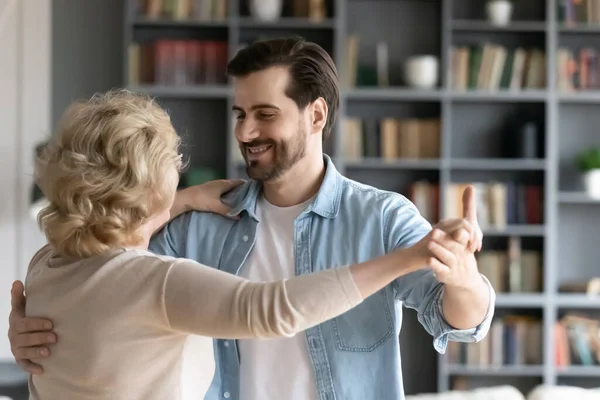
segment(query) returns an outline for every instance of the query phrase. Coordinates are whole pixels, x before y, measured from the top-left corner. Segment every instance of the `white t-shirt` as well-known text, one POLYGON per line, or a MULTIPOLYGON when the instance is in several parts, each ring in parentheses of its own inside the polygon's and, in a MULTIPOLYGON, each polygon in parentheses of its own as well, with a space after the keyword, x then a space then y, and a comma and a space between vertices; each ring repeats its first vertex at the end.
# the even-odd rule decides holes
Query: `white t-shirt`
MULTIPOLYGON (((239 340, 240 366, 240 400, 316 400, 317 394, 313 368, 310 359, 305 333, 301 332, 292 338, 281 338, 265 340, 239 340)), ((269 281, 293 277, 295 274, 293 244, 294 234, 294 220, 306 207, 311 200, 301 204, 289 207, 278 207, 270 204, 262 195, 257 202, 257 213, 259 221, 254 247, 239 274, 253 281, 269 281)))

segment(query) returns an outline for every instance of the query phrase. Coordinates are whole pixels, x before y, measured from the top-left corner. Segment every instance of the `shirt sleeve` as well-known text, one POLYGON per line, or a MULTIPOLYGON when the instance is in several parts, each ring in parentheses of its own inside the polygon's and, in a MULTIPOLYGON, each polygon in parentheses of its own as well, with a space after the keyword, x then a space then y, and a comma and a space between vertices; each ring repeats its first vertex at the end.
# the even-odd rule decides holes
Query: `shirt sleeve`
POLYGON ((152 236, 148 248, 152 253, 174 257, 185 257, 185 247, 188 229, 191 213, 188 212, 180 215, 170 221, 152 236))
MULTIPOLYGON (((442 306, 444 289, 444 285, 436 279, 431 269, 423 269, 398 278, 393 284, 396 298, 403 302, 405 306, 417 311, 418 319, 427 332, 433 336, 433 347, 440 353, 445 353, 448 341, 471 342, 477 342, 484 338, 489 331, 494 312, 495 302, 495 293, 489 281, 482 275, 490 291, 490 302, 487 314, 483 321, 476 327, 466 330, 457 330, 450 326, 444 318, 442 306)), ((396 207, 390 214, 385 234, 390 250, 409 247, 417 243, 431 231, 431 224, 421 216, 414 204, 406 199, 402 199, 396 207)))
POLYGON ((337 316, 360 304, 363 300, 348 267, 341 267, 279 281, 267 282, 252 282, 243 278, 188 260, 179 260, 172 265, 165 279, 163 296, 166 315, 171 328, 177 331, 223 339, 290 337, 297 333, 337 316))
POLYGON ((425 319, 420 323, 425 324, 437 324, 429 329, 434 332, 439 332, 434 342, 434 346, 439 353, 444 353, 449 341, 464 342, 478 342, 484 338, 489 331, 494 314, 495 304, 495 292, 489 281, 485 276, 481 275, 487 286, 490 294, 490 300, 484 320, 476 327, 464 330, 457 330, 447 323, 443 315, 442 301, 444 288, 442 284, 440 291, 435 297, 435 306, 433 309, 434 315, 430 319, 425 319))

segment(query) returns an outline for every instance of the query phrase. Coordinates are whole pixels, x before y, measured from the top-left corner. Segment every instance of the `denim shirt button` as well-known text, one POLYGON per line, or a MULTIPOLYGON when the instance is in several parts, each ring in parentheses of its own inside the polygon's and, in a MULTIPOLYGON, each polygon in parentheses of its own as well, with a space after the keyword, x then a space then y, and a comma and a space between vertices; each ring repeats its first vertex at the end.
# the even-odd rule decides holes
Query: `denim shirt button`
POLYGON ((224 398, 230 398, 230 393, 228 392, 224 392, 223 395, 224 398))
POLYGON ((224 344, 225 347, 229 347, 229 342, 227 341, 225 341, 224 344))
POLYGON ((249 238, 248 239, 248 235, 244 235, 242 239, 243 239, 244 242, 247 242, 249 238))

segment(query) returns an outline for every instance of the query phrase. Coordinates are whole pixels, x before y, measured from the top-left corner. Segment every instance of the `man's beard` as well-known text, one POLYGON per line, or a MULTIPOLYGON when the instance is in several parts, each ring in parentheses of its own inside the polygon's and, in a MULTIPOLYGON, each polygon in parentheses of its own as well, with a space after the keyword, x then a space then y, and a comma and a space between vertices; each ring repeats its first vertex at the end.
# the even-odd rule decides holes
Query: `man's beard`
POLYGON ((246 171, 248 176, 252 179, 264 182, 280 178, 283 174, 289 170, 300 160, 305 156, 306 148, 306 135, 300 127, 293 139, 285 141, 276 142, 270 139, 264 140, 256 140, 251 142, 240 144, 240 149, 247 165, 246 171), (273 160, 266 162, 258 160, 256 161, 248 161, 247 157, 248 147, 260 146, 263 145, 268 145, 272 147, 267 151, 273 151, 273 160))

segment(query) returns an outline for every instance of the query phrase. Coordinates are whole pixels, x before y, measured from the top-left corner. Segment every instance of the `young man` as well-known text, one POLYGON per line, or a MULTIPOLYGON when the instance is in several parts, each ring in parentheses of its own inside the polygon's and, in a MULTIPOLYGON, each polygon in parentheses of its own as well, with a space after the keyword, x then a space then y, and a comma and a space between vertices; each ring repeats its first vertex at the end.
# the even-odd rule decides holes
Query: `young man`
MULTIPOLYGON (((231 220, 217 214, 188 212, 174 219, 153 239, 150 249, 157 253, 186 258, 255 280, 272 280, 369 259, 401 247, 410 247, 427 235, 433 235, 431 268, 406 275, 349 312, 292 338, 271 340, 215 340, 216 373, 206 400, 228 399, 243 400, 362 400, 366 399, 395 400, 404 399, 398 336, 401 326, 403 305, 417 310, 420 322, 432 336, 435 349, 443 353, 449 340, 472 342, 481 340, 488 332, 494 308, 495 295, 488 281, 479 274, 473 252, 480 246, 481 235, 477 225, 472 189, 467 190, 463 199, 466 221, 475 233, 468 248, 448 239, 442 229, 433 229, 406 197, 355 182, 340 175, 322 149, 323 140, 331 133, 339 101, 339 81, 333 61, 320 46, 297 39, 281 39, 258 42, 240 51, 228 66, 228 73, 235 78, 235 97, 233 111, 237 117, 236 134, 251 180, 229 193, 224 200, 232 209, 231 216, 239 216, 240 220, 231 220)), ((23 363, 32 350, 27 347, 47 344, 47 335, 31 334, 39 320, 26 320, 17 309, 12 315, 9 336, 16 359, 23 363)), ((443 228, 458 221, 442 221, 438 227, 443 228)), ((23 300, 17 293, 12 297, 16 304, 23 300)))

